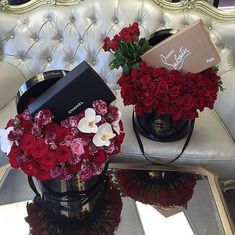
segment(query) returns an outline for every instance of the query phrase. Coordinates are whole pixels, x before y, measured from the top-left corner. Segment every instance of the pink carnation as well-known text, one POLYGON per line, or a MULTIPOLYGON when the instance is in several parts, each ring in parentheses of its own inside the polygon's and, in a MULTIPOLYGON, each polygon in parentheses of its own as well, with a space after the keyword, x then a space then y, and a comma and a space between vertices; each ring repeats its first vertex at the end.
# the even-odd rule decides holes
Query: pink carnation
POLYGON ((41 136, 42 135, 42 131, 40 127, 36 124, 34 124, 31 131, 32 135, 36 136, 37 137, 41 136))
POLYGON ((109 122, 113 122, 117 120, 119 118, 118 109, 117 107, 110 105, 110 106, 108 110, 108 114, 107 112, 106 118, 109 122))
POLYGON ((106 102, 102 100, 97 100, 92 103, 92 107, 93 107, 97 114, 104 116, 108 111, 108 107, 106 102))
POLYGON ((45 110, 42 110, 37 113, 36 114, 34 118, 34 120, 39 126, 43 126, 47 125, 52 122, 53 116, 52 112, 49 110, 43 109, 45 110))
POLYGON ((32 118, 32 116, 30 114, 28 109, 27 109, 21 114, 24 119, 27 120, 31 120, 32 118))
POLYGON ((80 176, 81 180, 85 181, 91 178, 93 175, 92 169, 89 167, 86 167, 82 168, 80 172, 80 176))

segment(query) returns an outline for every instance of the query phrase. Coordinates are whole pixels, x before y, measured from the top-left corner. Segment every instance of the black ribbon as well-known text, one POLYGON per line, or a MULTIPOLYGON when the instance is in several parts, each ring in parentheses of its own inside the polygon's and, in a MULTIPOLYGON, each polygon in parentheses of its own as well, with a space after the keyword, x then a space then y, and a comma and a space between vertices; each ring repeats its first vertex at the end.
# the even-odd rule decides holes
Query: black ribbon
POLYGON ((192 135, 194 127, 195 121, 195 119, 190 122, 190 124, 188 134, 185 142, 182 149, 181 153, 178 155, 172 160, 165 163, 158 163, 154 161, 153 161, 146 156, 145 152, 144 147, 139 134, 135 123, 134 112, 133 110, 132 120, 133 128, 133 129, 139 146, 142 153, 146 160, 152 164, 162 166, 168 166, 174 162, 179 159, 184 152, 186 148, 187 147, 192 135))

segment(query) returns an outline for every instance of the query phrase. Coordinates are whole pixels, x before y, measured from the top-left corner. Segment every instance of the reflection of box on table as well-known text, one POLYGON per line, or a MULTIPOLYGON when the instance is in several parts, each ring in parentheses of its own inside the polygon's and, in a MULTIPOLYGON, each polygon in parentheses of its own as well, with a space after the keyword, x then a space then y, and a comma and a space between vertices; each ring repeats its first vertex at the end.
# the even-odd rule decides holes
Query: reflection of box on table
POLYGON ((206 31, 202 20, 198 20, 193 24, 181 30, 155 46, 145 53, 141 58, 150 66, 157 68, 164 67, 170 70, 179 70, 185 72, 191 71, 189 72, 197 73, 210 67, 220 62, 220 58, 211 40, 207 31, 206 31))
POLYGON ((161 214, 165 217, 166 217, 166 218, 174 215, 183 211, 183 207, 176 207, 166 208, 158 206, 154 206, 153 204, 153 208, 154 208, 161 214))

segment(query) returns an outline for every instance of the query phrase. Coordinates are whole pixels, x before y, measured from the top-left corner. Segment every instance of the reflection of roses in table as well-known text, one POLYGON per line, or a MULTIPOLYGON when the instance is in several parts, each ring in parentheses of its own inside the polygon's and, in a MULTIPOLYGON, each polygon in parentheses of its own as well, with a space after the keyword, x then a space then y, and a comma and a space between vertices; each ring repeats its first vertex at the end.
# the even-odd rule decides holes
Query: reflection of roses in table
POLYGON ((34 176, 40 180, 49 180, 57 178, 68 180, 72 178, 75 174, 79 173, 81 180, 87 180, 95 175, 99 175, 102 171, 106 162, 109 161, 109 157, 118 153, 124 138, 123 125, 121 121, 121 114, 117 108, 112 105, 108 105, 102 100, 93 101, 92 107, 85 110, 76 115, 72 116, 58 124, 53 122, 53 114, 48 110, 41 110, 33 117, 29 114, 28 109, 9 121, 5 130, 9 141, 12 146, 9 151, 8 156, 10 163, 13 168, 19 168, 24 171, 27 175, 34 176))
POLYGON ((187 206, 187 202, 192 198, 194 188, 198 179, 200 179, 199 175, 189 173, 173 172, 156 172, 152 171, 132 170, 119 170, 114 174, 116 177, 116 184, 124 196, 128 196, 135 200, 139 201, 146 204, 156 205, 164 207, 184 206, 185 207, 187 206))
POLYGON ((63 229, 63 227, 68 227, 68 224, 72 223, 73 227, 76 221, 72 221, 67 218, 60 217, 60 222, 56 225, 51 222, 55 220, 50 217, 53 216, 57 216, 52 214, 43 207, 35 202, 29 203, 27 205, 27 211, 28 215, 25 219, 30 227, 30 231, 32 235, 95 235, 113 235, 120 222, 120 216, 122 208, 122 203, 120 193, 118 190, 109 183, 106 185, 105 190, 100 200, 95 207, 96 218, 94 222, 86 226, 76 229, 71 229, 69 232, 67 229, 63 229))

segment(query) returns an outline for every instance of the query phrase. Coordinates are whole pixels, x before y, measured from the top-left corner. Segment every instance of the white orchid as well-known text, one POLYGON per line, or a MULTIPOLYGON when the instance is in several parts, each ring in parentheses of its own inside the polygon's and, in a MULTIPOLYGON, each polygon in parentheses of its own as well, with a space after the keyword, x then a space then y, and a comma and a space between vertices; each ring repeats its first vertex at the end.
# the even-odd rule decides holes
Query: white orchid
POLYGON ((1 151, 7 154, 9 153, 13 144, 13 141, 9 141, 8 138, 8 134, 11 133, 9 132, 13 130, 13 127, 9 127, 6 129, 0 129, 0 147, 1 151))
POLYGON ((118 117, 116 121, 115 119, 115 121, 111 123, 112 128, 113 128, 119 136, 120 133, 120 129, 119 122, 121 119, 122 114, 120 113, 122 112, 118 111, 118 117))
POLYGON ((87 108, 85 111, 85 117, 80 120, 77 127, 78 127, 79 130, 84 133, 96 133, 98 129, 98 126, 96 124, 100 122, 101 118, 101 116, 96 114, 95 110, 91 108, 87 108))
POLYGON ((114 138, 116 136, 113 132, 112 127, 109 123, 105 123, 100 126, 99 127, 97 133, 94 135, 93 140, 94 145, 98 147, 105 146, 107 146, 107 148, 110 144, 110 139, 114 138))

